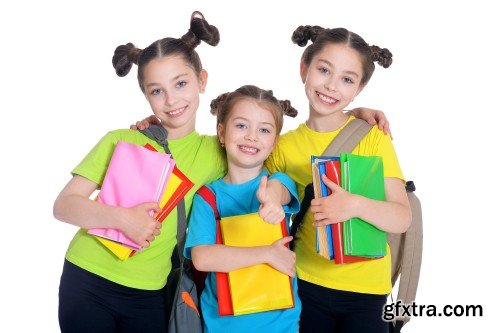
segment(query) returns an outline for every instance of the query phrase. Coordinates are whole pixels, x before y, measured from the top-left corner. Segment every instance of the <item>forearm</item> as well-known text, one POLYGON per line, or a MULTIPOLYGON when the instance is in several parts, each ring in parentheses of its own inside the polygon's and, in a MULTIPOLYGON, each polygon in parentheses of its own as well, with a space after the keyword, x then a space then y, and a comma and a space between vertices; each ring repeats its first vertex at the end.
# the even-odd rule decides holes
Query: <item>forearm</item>
POLYGON ((247 247, 237 247, 215 244, 213 245, 203 245, 192 248, 191 252, 194 265, 199 271, 216 272, 229 272, 237 269, 268 262, 269 253, 270 249, 269 246, 247 247))
POLYGON ((59 220, 85 229, 96 228, 120 228, 120 217, 123 209, 119 207, 105 205, 76 194, 59 196, 56 200, 53 209, 54 217, 59 220))
POLYGON ((370 199, 360 196, 354 196, 353 200, 356 214, 354 215, 368 222, 381 230, 392 233, 402 233, 407 230, 411 222, 411 212, 408 206, 402 203, 397 202, 379 201, 370 199))

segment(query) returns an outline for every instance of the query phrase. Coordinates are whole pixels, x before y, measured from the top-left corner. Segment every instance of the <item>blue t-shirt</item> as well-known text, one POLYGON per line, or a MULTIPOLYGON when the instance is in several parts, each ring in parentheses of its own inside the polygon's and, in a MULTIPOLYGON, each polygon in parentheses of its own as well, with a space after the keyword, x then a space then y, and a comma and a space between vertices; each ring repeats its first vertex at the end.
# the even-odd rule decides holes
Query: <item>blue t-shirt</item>
MULTIPOLYGON (((236 316, 219 316, 215 275, 212 271, 207 277, 201 297, 201 307, 204 320, 204 332, 267 332, 271 333, 286 332, 298 332, 298 325, 301 308, 301 303, 298 296, 296 277, 292 278, 295 307, 290 309, 269 311, 236 316)), ((221 217, 239 215, 257 212, 261 203, 257 200, 256 194, 261 178, 269 174, 265 168, 259 176, 243 184, 229 184, 220 179, 207 186, 216 194, 217 208, 221 217)), ((199 195, 195 195, 189 222, 189 228, 184 253, 185 257, 191 259, 191 248, 200 245, 211 245, 216 243, 216 223, 213 211, 209 204, 199 195)), ((283 206, 287 221, 289 224, 291 214, 298 212, 300 206, 295 184, 285 173, 275 173, 268 179, 277 179, 288 189, 292 197, 291 202, 287 205, 283 206)))

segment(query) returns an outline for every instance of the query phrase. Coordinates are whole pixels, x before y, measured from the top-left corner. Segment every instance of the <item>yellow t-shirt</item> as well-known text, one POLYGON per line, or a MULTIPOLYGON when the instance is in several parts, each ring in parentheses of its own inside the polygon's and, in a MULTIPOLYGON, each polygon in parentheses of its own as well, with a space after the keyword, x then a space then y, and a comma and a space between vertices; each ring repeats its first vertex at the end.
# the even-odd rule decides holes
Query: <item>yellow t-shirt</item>
MULTIPOLYGON (((295 246, 298 278, 322 286, 333 289, 372 294, 388 294, 391 289, 390 270, 391 257, 388 246, 387 256, 380 259, 348 264, 336 265, 334 261, 328 260, 316 253, 316 242, 315 229, 312 224, 312 215, 310 209, 305 216, 301 226, 296 236, 297 240, 295 246)), ((281 136, 276 148, 266 162, 266 166, 271 173, 279 171, 284 172, 296 182, 300 200, 304 198, 304 187, 312 181, 312 176, 310 159, 311 155, 321 155, 333 139, 345 125, 335 131, 326 133, 316 132, 307 127, 306 124, 301 124, 298 128, 281 136)), ((379 156, 383 157, 384 177, 394 177, 404 180, 390 137, 374 126, 351 153, 367 156, 379 156)), ((355 118, 350 117, 348 122, 355 118)))

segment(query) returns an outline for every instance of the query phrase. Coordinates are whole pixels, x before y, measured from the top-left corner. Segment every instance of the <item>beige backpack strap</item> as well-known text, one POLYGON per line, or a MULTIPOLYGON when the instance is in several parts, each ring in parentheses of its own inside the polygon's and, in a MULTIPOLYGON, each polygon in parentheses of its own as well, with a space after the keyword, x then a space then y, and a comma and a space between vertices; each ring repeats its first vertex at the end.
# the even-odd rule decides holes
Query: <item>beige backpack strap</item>
POLYGON ((329 145, 324 151, 323 155, 332 156, 337 156, 341 153, 351 153, 353 149, 357 146, 363 137, 371 130, 372 126, 365 121, 357 118, 348 123, 332 141, 329 145))
MULTIPOLYGON (((415 188, 412 182, 407 182, 407 192, 412 214, 412 223, 406 233, 397 235, 390 234, 391 253, 394 245, 395 259, 400 262, 393 262, 393 268, 392 277, 394 283, 399 273, 401 273, 399 284, 397 299, 406 304, 411 304, 415 299, 419 278, 422 259, 423 237, 423 225, 422 220, 421 205, 419 200, 413 192, 415 188)), ((399 332, 402 326, 410 320, 410 317, 398 317, 395 321, 395 332, 399 332)))

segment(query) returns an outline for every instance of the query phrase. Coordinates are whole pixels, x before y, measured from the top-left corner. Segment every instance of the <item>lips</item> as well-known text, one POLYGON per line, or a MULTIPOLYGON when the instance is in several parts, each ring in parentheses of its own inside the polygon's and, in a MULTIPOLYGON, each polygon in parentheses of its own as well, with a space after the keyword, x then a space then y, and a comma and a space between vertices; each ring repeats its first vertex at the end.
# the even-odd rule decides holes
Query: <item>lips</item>
POLYGON ((169 117, 174 118, 181 116, 183 114, 187 107, 187 105, 180 108, 166 112, 165 112, 169 117))
POLYGON ((316 92, 316 95, 319 97, 320 101, 327 105, 332 105, 339 101, 338 100, 332 97, 322 94, 318 92, 316 92))
POLYGON ((257 154, 260 150, 254 147, 252 147, 244 145, 238 145, 238 149, 244 153, 247 154, 253 155, 257 154))

